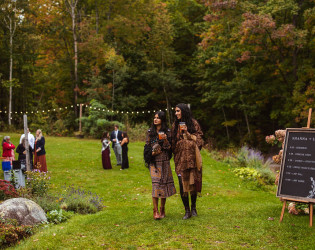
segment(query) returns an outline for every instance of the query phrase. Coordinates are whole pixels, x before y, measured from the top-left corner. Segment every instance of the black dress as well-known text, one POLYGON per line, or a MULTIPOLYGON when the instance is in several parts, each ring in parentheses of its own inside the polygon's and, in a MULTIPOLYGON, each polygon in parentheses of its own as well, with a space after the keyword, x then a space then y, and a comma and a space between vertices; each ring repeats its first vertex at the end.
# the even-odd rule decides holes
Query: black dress
POLYGON ((120 168, 125 169, 129 168, 128 153, 128 148, 127 144, 129 143, 124 143, 122 146, 122 167, 120 168))

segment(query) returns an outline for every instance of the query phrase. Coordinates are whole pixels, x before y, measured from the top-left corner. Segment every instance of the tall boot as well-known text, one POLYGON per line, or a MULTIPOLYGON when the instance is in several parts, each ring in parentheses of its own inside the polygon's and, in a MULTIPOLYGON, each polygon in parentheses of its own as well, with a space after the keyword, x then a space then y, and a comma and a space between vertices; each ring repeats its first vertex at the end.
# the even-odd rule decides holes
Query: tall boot
POLYGON ((153 207, 153 216, 155 220, 161 219, 160 218, 160 217, 158 209, 158 198, 152 197, 154 209, 153 207))
POLYGON ((190 218, 191 216, 191 214, 189 204, 189 198, 187 193, 187 196, 181 196, 181 198, 183 202, 185 209, 185 214, 183 218, 181 219, 185 220, 190 218))
POLYGON ((197 216, 196 203, 197 197, 197 193, 195 192, 193 193, 191 193, 191 216, 197 216))
POLYGON ((178 176, 180 189, 181 198, 185 208, 185 214, 183 218, 181 219, 185 220, 190 218, 191 216, 189 204, 189 198, 187 193, 185 197, 184 195, 182 181, 182 180, 181 176, 178 176))
POLYGON ((161 198, 161 202, 160 213, 160 217, 161 219, 165 217, 165 208, 166 198, 161 198))

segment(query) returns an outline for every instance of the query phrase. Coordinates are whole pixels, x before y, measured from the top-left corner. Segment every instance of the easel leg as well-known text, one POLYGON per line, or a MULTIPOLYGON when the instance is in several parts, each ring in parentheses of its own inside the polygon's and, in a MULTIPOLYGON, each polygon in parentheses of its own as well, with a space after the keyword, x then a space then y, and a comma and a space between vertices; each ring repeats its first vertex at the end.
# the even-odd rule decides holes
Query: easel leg
POLYGON ((286 206, 286 202, 288 201, 284 200, 283 203, 283 205, 280 218, 280 222, 282 222, 284 214, 284 213, 286 206))
POLYGON ((313 203, 309 203, 309 208, 310 222, 310 227, 312 227, 313 221, 313 203))

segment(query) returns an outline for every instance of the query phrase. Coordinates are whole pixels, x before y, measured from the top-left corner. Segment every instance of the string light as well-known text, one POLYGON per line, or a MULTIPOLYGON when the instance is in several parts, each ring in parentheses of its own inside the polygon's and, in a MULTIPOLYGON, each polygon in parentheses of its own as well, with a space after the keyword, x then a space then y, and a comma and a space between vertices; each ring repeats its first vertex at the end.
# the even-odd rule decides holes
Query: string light
MULTIPOLYGON (((75 104, 78 106, 82 106, 87 108, 110 113, 110 112, 113 114, 117 113, 118 114, 141 114, 139 113, 145 114, 149 114, 152 112, 156 113, 156 110, 136 111, 128 111, 104 109, 91 106, 92 105, 84 104, 75 104)), ((51 109, 53 110, 47 109, 49 110, 33 111, 23 111, 25 112, 19 111, 20 112, 16 111, 10 112, 12 114, 21 114, 25 113, 26 114, 30 113, 32 114, 42 112, 42 113, 55 111, 59 109, 59 111, 66 110, 74 107, 74 105, 72 105, 70 106, 60 107, 56 109, 57 108, 51 109)), ((0 113, 4 113, 6 114, 9 112, 5 110, 0 110, 0 113)), ((165 108, 166 113, 169 110, 174 110, 174 106, 169 109, 165 108)), ((159 110, 162 111, 162 109, 159 110)))

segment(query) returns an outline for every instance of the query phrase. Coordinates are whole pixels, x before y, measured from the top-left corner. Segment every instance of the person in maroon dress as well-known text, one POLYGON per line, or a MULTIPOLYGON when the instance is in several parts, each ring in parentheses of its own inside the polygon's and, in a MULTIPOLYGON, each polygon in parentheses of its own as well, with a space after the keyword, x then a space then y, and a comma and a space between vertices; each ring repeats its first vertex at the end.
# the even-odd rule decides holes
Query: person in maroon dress
POLYGON ((110 144, 111 142, 109 138, 109 134, 108 132, 104 132, 101 140, 102 146, 102 164, 104 169, 112 169, 110 157, 110 144))

